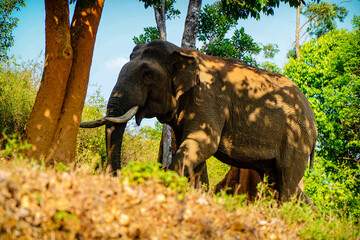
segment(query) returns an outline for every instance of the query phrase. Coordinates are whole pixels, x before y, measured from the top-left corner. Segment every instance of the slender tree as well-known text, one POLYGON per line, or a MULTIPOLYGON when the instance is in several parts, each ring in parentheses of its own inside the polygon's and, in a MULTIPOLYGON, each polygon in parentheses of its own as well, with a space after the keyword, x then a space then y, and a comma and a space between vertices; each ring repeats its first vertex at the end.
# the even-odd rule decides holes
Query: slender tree
POLYGON ((300 59, 300 42, 299 44, 300 38, 300 34, 301 30, 300 25, 300 15, 302 7, 302 3, 300 3, 300 4, 297 8, 296 20, 296 24, 295 41, 295 48, 297 59, 300 59))
POLYGON ((46 164, 61 162, 68 163, 73 161, 75 157, 76 138, 80 122, 81 114, 86 94, 93 51, 97 30, 101 16, 104 0, 77 0, 74 13, 71 24, 69 26, 69 5, 68 0, 61 0, 57 1, 45 0, 45 10, 46 14, 45 23, 45 36, 46 40, 45 59, 44 69, 40 88, 38 92, 34 106, 26 126, 26 131, 27 141, 33 145, 27 155, 36 159, 45 158, 46 164))
POLYGON ((154 7, 154 12, 157 26, 159 33, 159 35, 160 39, 166 41, 167 37, 166 30, 166 0, 161 0, 159 4, 154 4, 153 9, 154 7))
POLYGON ((195 49, 196 37, 198 32, 199 22, 199 18, 201 7, 202 0, 189 0, 188 10, 184 28, 184 32, 183 34, 181 46, 185 48, 194 49, 195 49))
POLYGON ((345 8, 340 6, 342 4, 350 1, 343 1, 337 4, 332 2, 309 3, 304 10, 302 2, 297 8, 296 19, 295 46, 295 50, 297 59, 300 59, 300 54, 301 38, 305 37, 303 41, 304 43, 308 36, 314 36, 318 38, 331 30, 336 29, 336 20, 342 22, 345 18, 349 12, 345 8), (300 21, 300 15, 302 14, 308 18, 301 26, 300 21), (303 35, 300 33, 303 32, 303 35))
MULTIPOLYGON (((139 0, 145 3, 145 8, 152 6, 154 9, 155 17, 158 33, 159 39, 164 40, 164 42, 167 38, 166 35, 166 20, 171 18, 181 13, 173 8, 174 0, 139 0)), ((172 156, 175 150, 174 149, 175 144, 174 143, 175 139, 172 138, 172 131, 171 127, 167 124, 163 124, 162 136, 159 151, 159 160, 164 167, 168 167, 172 160, 172 156)), ((145 35, 149 36, 142 39, 146 41, 141 41, 140 38, 134 38, 133 40, 139 43, 143 43, 153 39, 150 37, 155 35, 154 34, 150 34, 151 28, 145 28, 145 35)))

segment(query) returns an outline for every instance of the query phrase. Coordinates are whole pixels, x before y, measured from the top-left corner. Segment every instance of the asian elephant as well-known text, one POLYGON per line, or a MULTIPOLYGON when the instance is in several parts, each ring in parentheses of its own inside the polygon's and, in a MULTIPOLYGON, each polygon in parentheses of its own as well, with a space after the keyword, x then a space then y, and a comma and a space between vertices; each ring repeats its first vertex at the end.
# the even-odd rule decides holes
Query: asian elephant
POLYGON ((122 138, 127 120, 135 115, 137 125, 141 123, 142 119, 156 117, 160 122, 169 124, 174 130, 178 149, 175 154, 170 168, 191 179, 205 164, 206 159, 213 155, 221 161, 235 167, 256 170, 261 176, 268 175, 269 182, 273 182, 281 200, 287 201, 295 192, 307 166, 309 157, 312 166, 317 135, 316 123, 313 111, 306 97, 292 81, 281 75, 268 72, 245 64, 237 60, 206 55, 194 50, 180 48, 166 41, 154 40, 149 43, 135 46, 130 56, 130 61, 122 68, 107 105, 106 117, 87 123, 82 123, 81 127, 94 127, 106 124, 107 154, 114 172, 122 166, 120 158, 122 138))

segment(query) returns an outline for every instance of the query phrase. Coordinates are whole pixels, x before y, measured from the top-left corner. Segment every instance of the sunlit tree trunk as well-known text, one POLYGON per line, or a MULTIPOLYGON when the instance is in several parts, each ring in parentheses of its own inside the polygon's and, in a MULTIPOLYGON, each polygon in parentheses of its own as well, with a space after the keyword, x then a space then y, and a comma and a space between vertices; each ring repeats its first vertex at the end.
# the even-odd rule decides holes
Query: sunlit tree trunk
POLYGON ((35 104, 26 127, 27 141, 33 145, 32 149, 28 152, 28 156, 38 159, 44 157, 47 164, 61 162, 68 163, 74 161, 75 153, 76 139, 82 110, 87 89, 88 80, 95 40, 98 26, 101 16, 104 0, 90 0, 78 2, 75 7, 71 28, 69 24, 69 19, 68 0, 55 1, 49 0, 45 0, 46 10, 46 57, 43 77, 39 91, 37 95, 35 104))
POLYGON ((73 19, 70 30, 71 34, 71 42, 74 52, 73 62, 67 86, 67 89, 62 108, 62 112, 55 136, 50 149, 51 153, 47 158, 47 162, 62 162, 73 161, 75 158, 76 141, 81 118, 81 113, 83 108, 86 95, 89 78, 89 74, 92 61, 93 51, 98 27, 101 16, 104 0, 100 0, 93 3, 89 0, 85 8, 78 7, 79 1, 76 6, 73 19))
MULTIPOLYGON (((172 130, 170 126, 166 124, 163 124, 161 143, 159 149, 159 157, 158 161, 161 162, 163 167, 168 167, 172 161, 173 149, 171 144, 172 142, 171 132, 172 130)), ((153 8, 154 8, 155 18, 159 34, 160 39, 165 41, 167 40, 166 31, 166 10, 165 6, 166 0, 162 0, 159 6, 154 5, 153 8)))
POLYGON ((33 145, 28 154, 37 159, 46 156, 50 145, 54 137, 61 112, 63 99, 64 100, 66 88, 72 64, 73 54, 70 37, 69 12, 68 0, 55 1, 49 0, 45 0, 45 9, 46 13, 45 24, 45 36, 46 40, 45 55, 45 63, 40 87, 36 97, 36 100, 26 126, 27 141, 33 145))

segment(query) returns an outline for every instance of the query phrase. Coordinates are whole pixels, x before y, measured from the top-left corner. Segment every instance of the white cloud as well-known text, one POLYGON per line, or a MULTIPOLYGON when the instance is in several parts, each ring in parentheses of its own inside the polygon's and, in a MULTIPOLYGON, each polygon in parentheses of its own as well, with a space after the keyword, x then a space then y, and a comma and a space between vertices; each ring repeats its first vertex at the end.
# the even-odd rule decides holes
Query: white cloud
POLYGON ((111 60, 105 62, 105 66, 106 70, 116 70, 118 73, 121 69, 129 60, 125 58, 119 57, 121 58, 118 58, 111 60))

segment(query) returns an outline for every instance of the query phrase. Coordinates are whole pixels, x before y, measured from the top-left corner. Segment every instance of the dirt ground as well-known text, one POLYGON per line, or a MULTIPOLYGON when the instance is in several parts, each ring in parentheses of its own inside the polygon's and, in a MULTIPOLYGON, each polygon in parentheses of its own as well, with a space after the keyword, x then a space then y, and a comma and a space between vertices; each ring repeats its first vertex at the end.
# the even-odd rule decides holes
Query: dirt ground
POLYGON ((111 177, 103 175, 94 175, 77 171, 63 172, 26 165, 7 164, 1 163, 0 168, 0 239, 150 239, 154 240, 169 239, 297 239, 297 231, 279 219, 267 217, 249 208, 240 208, 233 212, 227 211, 221 199, 212 197, 211 194, 201 193, 193 190, 183 195, 154 181, 148 181, 138 185, 132 185, 126 179, 121 182, 119 177, 111 177))

